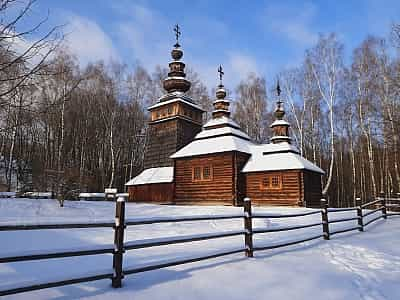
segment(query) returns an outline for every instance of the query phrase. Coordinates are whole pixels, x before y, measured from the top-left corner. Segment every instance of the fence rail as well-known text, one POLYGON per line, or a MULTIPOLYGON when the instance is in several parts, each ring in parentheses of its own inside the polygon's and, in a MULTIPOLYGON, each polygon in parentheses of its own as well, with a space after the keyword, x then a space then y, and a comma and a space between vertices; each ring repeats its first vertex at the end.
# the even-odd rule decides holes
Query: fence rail
POLYGON ((106 254, 113 254, 113 268, 112 272, 95 273, 79 277, 18 287, 13 286, 0 291, 0 296, 15 294, 30 291, 85 282, 106 279, 112 279, 112 286, 116 288, 121 286, 124 275, 134 274, 158 269, 173 266, 244 252, 247 257, 252 257, 254 251, 261 251, 294 245, 322 238, 329 240, 330 236, 355 230, 364 231, 364 227, 380 219, 385 219, 389 216, 400 216, 400 212, 387 212, 387 208, 399 207, 400 199, 380 197, 370 202, 362 204, 360 199, 356 198, 356 207, 342 208, 329 208, 326 200, 321 199, 321 209, 301 213, 289 214, 277 214, 253 213, 250 199, 246 197, 243 207, 243 213, 237 214, 184 216, 125 219, 125 198, 120 196, 116 202, 115 215, 115 222, 68 223, 64 224, 49 223, 45 224, 34 224, 0 225, 0 231, 36 230, 49 229, 105 228, 112 228, 114 232, 114 244, 76 249, 65 249, 46 252, 16 253, 0 257, 0 263, 6 263, 80 256, 106 254), (123 256, 126 251, 182 243, 224 238, 235 236, 244 236, 244 246, 199 256, 166 261, 150 265, 123 268, 123 256), (163 223, 194 222, 212 220, 227 220, 229 219, 243 219, 244 223, 243 229, 227 231, 146 239, 124 242, 124 231, 127 226, 145 225, 163 223), (267 245, 253 246, 253 235, 304 229, 321 226, 321 234, 308 236, 302 239, 267 245), (276 219, 297 218, 310 216, 321 214, 321 222, 273 228, 253 228, 253 219, 276 219), (357 226, 334 230, 330 231, 330 225, 357 220, 357 226), (355 211, 357 216, 352 217, 329 219, 331 214, 355 211), (380 211, 382 213, 364 223, 365 218, 380 211), (367 208, 375 205, 375 209, 364 212, 367 208), (393 205, 392 201, 398 203, 393 205))
POLYGON ((47 224, 32 224, 10 225, 0 225, 0 231, 12 231, 29 230, 33 230, 56 229, 69 229, 90 228, 111 227, 111 228, 115 226, 115 223, 109 222, 99 222, 95 223, 74 223, 68 224, 70 223, 60 224, 49 223, 47 224))

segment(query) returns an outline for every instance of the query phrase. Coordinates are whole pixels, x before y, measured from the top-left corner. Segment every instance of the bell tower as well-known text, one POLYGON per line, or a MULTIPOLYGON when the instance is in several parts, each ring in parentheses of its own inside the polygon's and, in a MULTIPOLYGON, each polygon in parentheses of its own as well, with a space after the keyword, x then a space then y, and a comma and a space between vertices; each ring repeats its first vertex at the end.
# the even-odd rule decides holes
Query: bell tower
POLYGON ((163 82, 163 86, 167 93, 160 98, 156 104, 148 108, 150 112, 150 119, 147 139, 148 145, 145 153, 144 166, 145 169, 149 168, 173 166, 173 160, 169 157, 194 139, 195 135, 201 131, 204 110, 185 94, 190 88, 191 84, 186 78, 185 70, 185 65, 181 60, 183 56, 183 51, 179 43, 179 38, 181 34, 180 28, 177 24, 174 29, 176 37, 176 42, 171 52, 172 61, 169 64, 169 71, 168 76, 163 82))
POLYGON ((271 142, 275 144, 278 143, 284 142, 291 143, 291 139, 289 136, 289 129, 290 125, 287 121, 283 119, 285 114, 285 112, 282 106, 282 102, 280 97, 281 91, 279 83, 279 80, 278 80, 276 89, 278 98, 276 108, 274 114, 275 118, 276 118, 274 122, 272 123, 270 127, 271 127, 273 132, 273 136, 271 138, 271 142))

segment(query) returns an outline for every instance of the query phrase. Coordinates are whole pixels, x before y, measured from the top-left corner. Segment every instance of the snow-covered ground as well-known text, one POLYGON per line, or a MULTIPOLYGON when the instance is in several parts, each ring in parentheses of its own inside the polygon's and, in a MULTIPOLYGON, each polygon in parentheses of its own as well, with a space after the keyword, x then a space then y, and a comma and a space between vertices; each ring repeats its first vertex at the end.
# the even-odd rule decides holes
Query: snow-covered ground
MULTIPOLYGON (((119 299, 214 299, 365 299, 400 299, 400 217, 393 217, 385 221, 380 220, 368 226, 363 234, 356 231, 334 236, 329 242, 321 239, 289 247, 266 251, 256 252, 254 258, 245 258, 242 253, 214 259, 127 276, 123 281, 123 288, 112 289, 110 279, 43 290, 4 297, 8 299, 119 299)), ((62 222, 114 221, 114 204, 110 202, 65 202, 65 208, 60 208, 56 200, 0 199, 0 224, 62 222)), ((54 280, 60 278, 76 277, 84 273, 112 268, 112 255, 91 256, 0 264, 0 291, 11 285, 35 281, 54 280)), ((109 228, 99 229, 82 229, 0 232, 0 256, 17 252, 95 246, 113 243, 113 230, 109 228)), ((243 236, 128 251, 124 257, 124 267, 130 267, 152 264, 161 261, 235 248, 243 246, 243 236)), ((243 228, 243 220, 226 220, 159 224, 128 227, 125 241, 200 233, 218 232, 226 230, 239 230, 243 228)), ((138 204, 127 203, 126 215, 130 218, 143 217, 241 213, 243 208, 230 207, 173 206, 138 204)), ((320 226, 303 230, 255 235, 255 246, 264 245, 297 239, 321 233, 320 226)), ((254 220, 254 228, 265 228, 319 222, 321 218, 319 214, 301 218, 254 220)), ((254 207, 253 212, 274 213, 294 213, 308 209, 254 207)), ((350 222, 346 224, 331 225, 332 229, 354 225, 350 222)), ((335 217, 349 216, 353 213, 337 213, 335 217)))

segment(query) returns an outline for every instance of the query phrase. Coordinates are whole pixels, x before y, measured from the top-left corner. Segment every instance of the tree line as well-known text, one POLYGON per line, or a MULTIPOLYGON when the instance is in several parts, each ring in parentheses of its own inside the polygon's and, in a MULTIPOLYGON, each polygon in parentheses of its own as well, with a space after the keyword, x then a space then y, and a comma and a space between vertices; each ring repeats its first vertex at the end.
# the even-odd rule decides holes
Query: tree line
MULTIPOLYGON (((9 13, 20 3, 12 0, 0 0, 0 75, 0 189, 50 190, 65 198, 81 191, 102 191, 106 187, 117 187, 120 191, 124 191, 124 183, 141 171, 146 148, 147 108, 163 94, 162 81, 167 75, 167 68, 159 66, 150 71, 139 63, 131 67, 116 61, 96 61, 82 67, 63 41, 62 28, 54 27, 44 33, 41 27, 45 20, 27 30, 18 31, 18 24, 28 17, 35 0, 25 2, 22 9, 13 14, 9 13), (41 36, 32 42, 31 37, 34 33, 41 36)), ((400 123, 400 25, 393 24, 390 37, 384 38, 369 36, 355 49, 349 62, 344 58, 344 46, 335 34, 321 35, 315 45, 306 51, 302 62, 295 68, 283 70, 278 75, 282 89, 282 97, 291 127, 292 140, 299 148, 302 155, 326 171, 323 181, 324 193, 330 198, 333 205, 353 205, 355 197, 367 199, 382 191, 388 194, 400 193, 399 147, 400 123)), ((234 88, 233 117, 256 142, 268 142, 276 97, 274 90, 275 80, 268 83, 260 74, 250 74, 234 88)), ((186 75, 193 84, 188 94, 208 112, 212 111, 213 89, 207 88, 196 71, 189 68, 186 75)))

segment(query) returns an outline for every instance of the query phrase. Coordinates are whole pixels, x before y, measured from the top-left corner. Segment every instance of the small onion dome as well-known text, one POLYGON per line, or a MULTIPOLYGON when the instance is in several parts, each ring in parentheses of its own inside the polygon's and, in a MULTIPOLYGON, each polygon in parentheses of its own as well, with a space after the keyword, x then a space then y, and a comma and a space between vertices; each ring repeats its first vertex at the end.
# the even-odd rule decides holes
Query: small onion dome
POLYGON ((216 95, 217 99, 224 99, 226 96, 226 90, 225 90, 223 85, 221 85, 223 84, 219 85, 217 90, 216 91, 216 95))
POLYGON ((282 105, 278 105, 278 106, 275 111, 274 114, 275 117, 279 120, 283 119, 283 118, 285 114, 285 112, 281 106, 282 105))
MULTIPOLYGON (((171 54, 172 58, 176 61, 180 60, 183 56, 183 51, 178 47, 175 47, 171 52, 171 54)), ((178 45, 179 46, 179 44, 177 44, 174 46, 178 45)))
POLYGON ((167 77, 163 82, 163 86, 165 90, 169 93, 177 91, 183 92, 187 92, 190 89, 191 85, 190 81, 187 80, 183 77, 167 77))

